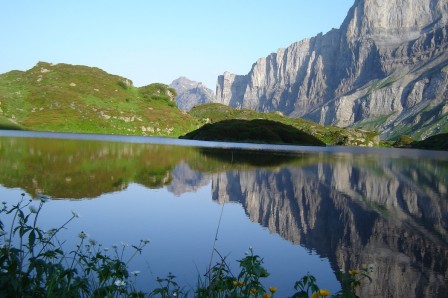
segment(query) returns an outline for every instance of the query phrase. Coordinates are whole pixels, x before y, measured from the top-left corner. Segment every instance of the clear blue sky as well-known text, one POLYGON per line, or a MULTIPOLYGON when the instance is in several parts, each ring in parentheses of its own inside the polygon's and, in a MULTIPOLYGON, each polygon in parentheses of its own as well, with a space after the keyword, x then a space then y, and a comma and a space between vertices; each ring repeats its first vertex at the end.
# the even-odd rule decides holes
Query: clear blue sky
POLYGON ((168 83, 180 76, 185 76, 193 80, 202 82, 214 91, 217 77, 225 71, 246 75, 256 60, 302 39, 311 37, 321 32, 325 33, 333 28, 339 28, 354 0, 228 0, 224 1, 204 0, 116 0, 0 0, 0 74, 15 69, 26 70, 32 67, 39 61, 87 65, 98 67, 110 73, 120 75, 132 80, 137 87, 155 82, 168 83))

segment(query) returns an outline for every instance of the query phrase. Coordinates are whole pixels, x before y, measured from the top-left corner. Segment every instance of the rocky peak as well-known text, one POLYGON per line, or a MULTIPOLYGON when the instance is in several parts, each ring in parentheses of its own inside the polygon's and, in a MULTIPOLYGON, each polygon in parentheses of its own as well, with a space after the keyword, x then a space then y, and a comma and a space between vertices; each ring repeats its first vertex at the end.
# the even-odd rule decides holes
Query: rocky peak
POLYGON ((200 82, 193 81, 183 76, 181 76, 170 84, 177 92, 176 102, 179 108, 185 111, 189 111, 193 107, 196 105, 201 104, 212 102, 215 98, 214 93, 211 89, 209 89, 204 85, 200 82))
POLYGON ((420 35, 436 28, 444 27, 447 23, 448 3, 446 0, 356 0, 349 12, 341 28, 347 35, 348 39, 363 38, 372 38, 377 42, 390 43, 407 41, 417 39, 420 35))
POLYGON ((256 61, 247 75, 237 75, 226 72, 218 77, 216 102, 239 108, 246 108, 264 112, 279 111, 290 117, 300 117, 326 125, 353 126, 380 131, 385 139, 406 133, 417 139, 448 129, 447 115, 444 103, 448 97, 448 4, 446 0, 356 0, 340 28, 300 41, 256 61), (427 117, 420 117, 423 110, 427 117))

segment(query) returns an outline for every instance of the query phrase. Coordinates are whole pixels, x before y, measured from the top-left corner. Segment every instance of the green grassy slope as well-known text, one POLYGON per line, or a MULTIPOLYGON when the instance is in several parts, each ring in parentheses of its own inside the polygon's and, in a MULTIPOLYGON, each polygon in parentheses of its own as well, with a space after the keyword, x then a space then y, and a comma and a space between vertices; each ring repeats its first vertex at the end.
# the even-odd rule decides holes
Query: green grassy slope
POLYGON ((212 123, 216 123, 221 121, 234 119, 247 120, 261 119, 279 122, 293 127, 319 140, 328 145, 364 146, 373 146, 378 145, 379 140, 379 136, 378 132, 349 128, 343 128, 331 126, 323 126, 313 122, 301 119, 295 119, 286 117, 278 113, 261 113, 250 110, 237 110, 224 105, 214 103, 197 106, 190 110, 189 114, 196 118, 203 124, 212 123))
POLYGON ((163 84, 153 84, 139 88, 134 87, 131 81, 125 78, 107 73, 97 68, 64 64, 54 65, 40 61, 36 66, 27 71, 13 71, 0 75, 0 124, 3 128, 14 127, 33 130, 96 133, 140 135, 178 136, 197 127, 197 120, 182 112, 175 105, 175 90, 163 84))
POLYGON ((244 120, 240 119, 233 119, 229 120, 224 120, 211 124, 207 124, 198 129, 187 134, 181 138, 200 140, 237 142, 256 143, 283 144, 317 146, 325 146, 325 143, 309 134, 290 125, 275 121, 263 119, 244 120))

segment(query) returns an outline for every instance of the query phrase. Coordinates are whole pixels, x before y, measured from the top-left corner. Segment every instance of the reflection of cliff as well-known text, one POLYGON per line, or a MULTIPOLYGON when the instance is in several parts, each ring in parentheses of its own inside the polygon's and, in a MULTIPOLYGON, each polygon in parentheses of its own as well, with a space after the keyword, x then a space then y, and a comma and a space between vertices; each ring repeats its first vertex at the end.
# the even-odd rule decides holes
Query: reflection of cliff
POLYGON ((199 172, 192 170, 188 164, 182 162, 176 166, 172 173, 173 178, 169 186, 167 186, 167 190, 173 193, 177 196, 187 192, 193 192, 206 185, 209 183, 211 178, 210 175, 199 172))
POLYGON ((233 171, 214 175, 212 184, 213 198, 219 202, 238 201, 244 206, 250 218, 295 243, 299 243, 329 258, 335 270, 354 268, 370 263, 375 263, 377 267, 372 276, 375 281, 362 289, 361 297, 445 297, 448 290, 448 195, 446 186, 448 182, 448 164, 444 162, 433 163, 423 160, 355 160, 328 163, 324 162, 311 166, 299 168, 285 168, 275 173, 267 171, 257 170, 250 172, 233 171))

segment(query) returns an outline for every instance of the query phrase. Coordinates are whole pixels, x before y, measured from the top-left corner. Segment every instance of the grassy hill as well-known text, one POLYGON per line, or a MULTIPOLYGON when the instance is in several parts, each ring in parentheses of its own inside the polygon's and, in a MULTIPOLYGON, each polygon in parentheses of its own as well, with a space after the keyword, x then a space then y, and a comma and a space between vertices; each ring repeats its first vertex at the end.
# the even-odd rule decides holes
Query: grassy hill
POLYGON ((107 73, 97 68, 64 64, 51 64, 40 61, 36 66, 27 71, 13 71, 0 75, 0 128, 72 132, 142 135, 178 136, 197 127, 197 121, 193 117, 182 112, 175 105, 175 90, 163 84, 153 84, 139 88, 134 87, 131 81, 125 78, 107 73))
MULTIPOLYGON (((349 128, 343 128, 331 126, 323 126, 313 122, 296 118, 289 118, 277 113, 261 113, 250 110, 237 110, 221 104, 212 103, 212 104, 199 105, 190 110, 189 114, 197 119, 204 124, 210 123, 211 124, 231 119, 248 120, 263 119, 278 122, 292 127, 328 145, 363 146, 376 146, 379 142, 379 134, 378 132, 349 128)), ((189 136, 194 137, 194 135, 189 136)))
POLYGON ((187 139, 218 141, 256 143, 281 144, 297 145, 320 146, 325 146, 325 143, 315 137, 296 128, 290 125, 275 121, 263 119, 244 120, 240 119, 232 119, 228 120, 224 120, 210 124, 206 124, 200 128, 181 137, 187 139))

